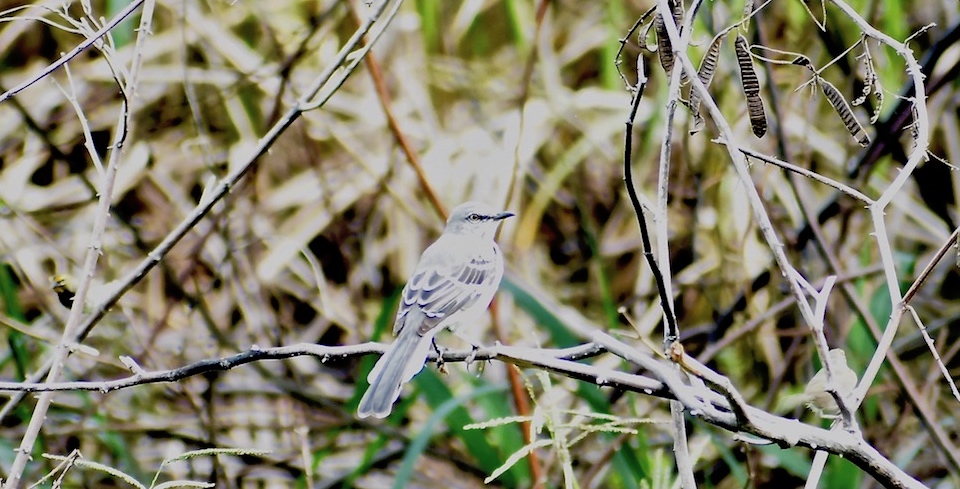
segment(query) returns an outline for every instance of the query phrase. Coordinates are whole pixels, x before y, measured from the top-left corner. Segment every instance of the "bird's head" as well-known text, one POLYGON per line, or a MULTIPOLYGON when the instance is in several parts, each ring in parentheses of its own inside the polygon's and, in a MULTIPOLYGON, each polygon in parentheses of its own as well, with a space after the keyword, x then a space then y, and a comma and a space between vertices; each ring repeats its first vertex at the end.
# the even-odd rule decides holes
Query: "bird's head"
POLYGON ((464 235, 472 235, 493 240, 500 221, 515 214, 508 212, 500 212, 482 202, 471 201, 461 204, 452 210, 446 224, 445 233, 452 233, 464 235))

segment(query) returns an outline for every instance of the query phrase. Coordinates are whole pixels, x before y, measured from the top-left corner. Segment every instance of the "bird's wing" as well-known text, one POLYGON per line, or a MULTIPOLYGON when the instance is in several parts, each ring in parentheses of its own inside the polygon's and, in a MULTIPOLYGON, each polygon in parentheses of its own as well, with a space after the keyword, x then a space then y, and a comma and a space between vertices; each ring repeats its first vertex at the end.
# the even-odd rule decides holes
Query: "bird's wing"
POLYGON ((405 324, 405 318, 412 308, 417 308, 423 312, 426 318, 417 328, 421 336, 433 329, 456 312, 468 309, 482 299, 486 301, 483 306, 488 304, 496 290, 503 272, 503 266, 499 250, 494 243, 489 247, 466 246, 466 250, 448 246, 438 246, 439 241, 425 251, 417 268, 404 289, 393 333, 398 334, 405 324))

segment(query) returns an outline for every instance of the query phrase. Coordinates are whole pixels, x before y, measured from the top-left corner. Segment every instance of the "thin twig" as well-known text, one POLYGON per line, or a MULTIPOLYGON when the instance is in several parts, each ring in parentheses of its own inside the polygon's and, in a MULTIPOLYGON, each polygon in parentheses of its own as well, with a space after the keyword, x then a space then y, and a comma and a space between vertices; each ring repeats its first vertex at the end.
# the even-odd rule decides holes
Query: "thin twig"
MULTIPOLYGON (((754 215, 754 219, 774 257, 784 277, 786 277, 792 293, 797 301, 800 311, 807 323, 811 325, 816 323, 814 312, 806 300, 804 292, 797 281, 792 279, 797 273, 785 254, 783 245, 778 237, 768 213, 750 174, 748 166, 740 145, 735 142, 733 130, 716 103, 698 77, 690 77, 692 89, 700 91, 703 102, 720 133, 721 138, 726 141, 725 146, 738 176, 743 184, 743 188, 754 215)), ((678 59, 686 70, 694 73, 696 69, 685 51, 678 54, 678 59)), ((826 356, 827 349, 821 352, 821 356, 826 356)), ((668 30, 672 36, 676 33, 668 30)), ((677 42, 674 38, 670 42, 677 42)))
MULTIPOLYGON (((906 72, 913 82, 912 112, 915 116, 914 125, 914 147, 905 164, 894 180, 869 208, 874 228, 873 236, 877 239, 877 246, 883 268, 892 311, 884 330, 875 353, 862 376, 861 380, 853 394, 853 407, 859 406, 867 391, 876 378, 898 330, 905 306, 901 292, 891 245, 884 220, 886 207, 900 191, 918 165, 925 160, 929 144, 930 133, 923 73, 911 50, 907 45, 896 40, 872 26, 850 6, 841 0, 829 0, 858 26, 863 34, 884 44, 896 51, 906 64, 906 72)), ((825 457, 818 457, 813 466, 814 472, 818 475, 808 478, 808 486, 816 485, 819 478, 820 470, 825 462, 825 457)))
MULTIPOLYGON (((834 188, 850 196, 855 199, 862 201, 867 206, 872 205, 874 201, 861 192, 845 184, 799 166, 791 164, 773 157, 745 147, 740 147, 739 150, 744 154, 748 156, 779 167, 817 181, 834 188)), ((718 143, 724 144, 723 140, 717 140, 718 143)))
MULTIPOLYGON (((154 0, 145 1, 141 17, 139 33, 129 75, 126 80, 121 80, 115 70, 116 82, 121 88, 122 103, 119 116, 113 132, 112 149, 105 171, 101 171, 101 182, 98 188, 99 199, 89 240, 89 244, 75 296, 67 322, 64 326, 61 339, 51 358, 51 367, 47 376, 47 382, 57 382, 65 366, 66 360, 71 352, 70 346, 79 342, 76 333, 81 320, 91 282, 95 274, 97 262, 102 252, 101 240, 106 228, 114 193, 114 185, 119 164, 125 152, 125 144, 132 121, 131 112, 132 96, 136 91, 142 58, 140 53, 150 32, 155 4, 154 0)), ((15 489, 19 487, 24 470, 31 456, 35 442, 46 419, 46 415, 53 400, 53 393, 44 393, 39 397, 14 459, 4 489, 15 489)), ((101 51, 112 67, 113 49, 104 47, 101 51)), ((95 153, 90 157, 96 161, 98 157, 91 142, 87 149, 95 153)), ((78 112, 78 118, 85 118, 83 112, 78 112)))
MULTIPOLYGON (((448 351, 443 353, 444 362, 463 362, 469 360, 497 360, 519 366, 540 368, 600 386, 610 387, 661 398, 683 400, 690 415, 733 432, 750 434, 774 442, 783 447, 797 446, 826 451, 847 458, 886 487, 905 488, 922 488, 921 484, 904 473, 862 439, 843 432, 832 432, 793 420, 779 417, 749 406, 743 406, 748 424, 738 423, 727 398, 715 392, 684 383, 671 363, 645 355, 595 328, 594 336, 598 341, 563 349, 512 347, 499 345, 478 350, 448 351), (657 379, 599 367, 578 361, 599 355, 607 350, 651 370, 657 379)), ((373 342, 348 346, 329 346, 305 343, 265 349, 255 348, 229 356, 204 360, 175 369, 152 372, 142 370, 128 363, 134 373, 128 377, 105 381, 70 382, 33 384, 0 382, 0 390, 37 391, 90 391, 107 393, 116 390, 154 383, 176 382, 188 377, 211 372, 223 371, 254 362, 289 358, 306 355, 316 356, 322 363, 386 352, 387 345, 373 342)), ((432 354, 430 360, 437 358, 432 354)))
POLYGON ((932 273, 934 269, 948 252, 957 246, 957 241, 960 236, 960 228, 957 228, 951 235, 941 246, 936 252, 931 260, 927 264, 904 295, 903 300, 904 305, 908 305, 919 290, 932 273))
POLYGON ((120 12, 100 29, 91 37, 89 37, 79 44, 72 50, 64 54, 56 61, 49 65, 36 75, 0 95, 0 103, 17 94, 50 74, 83 51, 97 42, 105 35, 136 10, 146 1, 144 0, 133 0, 120 12))
MULTIPOLYGON (((673 289, 667 213, 669 192, 669 183, 674 117, 679 103, 681 82, 685 78, 698 78, 697 70, 689 70, 671 61, 673 69, 667 73, 670 77, 668 91, 667 110, 664 122, 664 135, 661 141, 658 177, 657 204, 655 208, 654 222, 657 240, 658 266, 651 264, 658 282, 657 287, 661 294, 661 303, 666 326, 663 333, 664 350, 677 343, 680 335, 673 302, 673 289), (683 77, 685 69, 689 76, 683 77)), ((677 19, 672 15, 670 1, 660 0, 657 5, 659 12, 657 19, 662 19, 663 30, 669 31, 670 43, 660 43, 661 49, 669 45, 673 51, 667 58, 663 52, 659 53, 661 61, 674 58, 687 51, 693 29, 693 21, 703 0, 694 0, 684 19, 682 28, 676 24, 677 19)), ((696 488, 693 457, 689 454, 683 403, 671 402, 671 413, 674 424, 674 451, 682 488, 696 488)), ((658 40, 662 33, 658 29, 658 40)))
POLYGON ((748 405, 743 397, 728 378, 712 370, 692 356, 685 354, 681 344, 677 341, 672 347, 671 355, 676 363, 683 367, 686 371, 702 379, 721 392, 727 399, 739 423, 746 425, 751 423, 747 410, 748 405))
MULTIPOLYGON (((389 346, 375 342, 369 342, 360 344, 344 346, 330 346, 311 343, 299 343, 280 347, 264 348, 254 348, 229 356, 198 361, 178 368, 155 371, 145 371, 126 357, 121 358, 122 363, 126 363, 133 373, 129 376, 112 380, 98 381, 79 381, 46 383, 14 382, 0 381, 0 391, 15 392, 90 391, 106 393, 142 385, 175 382, 206 373, 228 371, 243 365, 268 360, 278 360, 304 356, 318 357, 321 362, 340 361, 372 354, 383 354, 389 346)), ((575 347, 560 349, 538 349, 539 354, 558 360, 575 361, 593 357, 604 352, 597 344, 588 343, 575 347)), ((485 348, 475 351, 444 351, 442 357, 443 363, 492 360, 497 358, 497 348, 485 348)), ((432 351, 427 361, 435 362, 438 356, 432 351)))
POLYGON ((863 375, 861 382, 855 392, 856 399, 861 400, 878 373, 884 357, 898 331, 899 322, 904 310, 892 247, 886 229, 884 218, 886 208, 910 178, 913 171, 925 158, 929 145, 930 132, 923 73, 910 48, 874 28, 846 3, 840 0, 829 0, 835 5, 860 28, 864 34, 879 41, 895 50, 904 61, 907 73, 913 80, 915 93, 912 104, 916 114, 915 126, 916 130, 915 145, 906 163, 893 181, 870 208, 880 257, 883 264, 889 297, 893 310, 875 354, 863 375))
MULTIPOLYGON (((314 81, 299 99, 260 140, 256 148, 246 155, 246 159, 235 166, 231 165, 232 171, 220 180, 212 191, 135 267, 116 283, 117 287, 97 305, 92 307, 88 315, 78 328, 76 338, 81 341, 128 290, 138 283, 169 253, 171 249, 207 215, 254 166, 290 125, 301 116, 307 107, 315 107, 329 99, 332 93, 325 93, 319 101, 313 98, 337 75, 333 83, 338 87, 354 69, 355 63, 342 71, 340 67, 361 42, 362 36, 368 32, 381 17, 391 0, 382 1, 375 11, 343 46, 333 61, 314 81)), ((378 38, 397 12, 403 0, 393 0, 391 8, 374 37, 378 38)), ((51 368, 51 362, 47 362, 42 368, 27 378, 28 382, 38 382, 51 368)), ((13 396, 0 411, 0 418, 22 400, 23 396, 13 396)))
MULTIPOLYGON (((419 156, 399 124, 394 114, 390 97, 379 63, 375 55, 368 53, 365 57, 364 61, 370 74, 376 92, 391 132, 405 155, 407 160, 417 177, 421 189, 442 220, 447 220, 447 211, 427 178, 422 166, 419 156)), ((350 11, 358 25, 362 23, 360 17, 355 9, 351 7, 350 11)), ((363 42, 367 45, 371 44, 365 37, 363 42)))

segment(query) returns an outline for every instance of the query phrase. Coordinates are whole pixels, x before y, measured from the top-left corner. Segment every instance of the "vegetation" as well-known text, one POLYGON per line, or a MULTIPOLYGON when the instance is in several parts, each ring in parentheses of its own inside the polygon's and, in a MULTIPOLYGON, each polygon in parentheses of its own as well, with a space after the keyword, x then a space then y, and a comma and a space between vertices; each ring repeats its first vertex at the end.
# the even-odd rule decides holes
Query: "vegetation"
POLYGON ((799 486, 811 478, 826 487, 960 487, 957 377, 960 347, 955 167, 960 159, 957 80, 960 19, 954 2, 842 1, 699 2, 378 0, 373 2, 278 0, 267 2, 40 1, 0 12, 0 332, 9 347, 0 349, 0 475, 9 487, 340 487, 677 487, 799 486), (389 342, 399 290, 452 206, 472 198, 514 211, 498 238, 509 266, 477 352, 453 335, 442 334, 443 366, 424 368, 386 421, 357 420, 355 410, 381 342, 389 342), (805 388, 833 347, 862 380, 856 389, 835 389, 833 421, 803 408, 805 388))

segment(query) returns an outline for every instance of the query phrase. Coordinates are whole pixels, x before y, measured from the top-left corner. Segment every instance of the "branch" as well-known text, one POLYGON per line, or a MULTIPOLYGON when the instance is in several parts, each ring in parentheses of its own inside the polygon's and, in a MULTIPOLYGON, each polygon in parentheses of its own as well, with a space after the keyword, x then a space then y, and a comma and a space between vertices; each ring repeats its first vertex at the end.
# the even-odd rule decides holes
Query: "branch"
MULTIPOLYGON (((798 174, 834 188, 863 203, 868 206, 873 204, 874 200, 870 198, 861 192, 847 185, 818 173, 781 160, 775 157, 767 155, 751 149, 740 147, 739 150, 744 154, 748 156, 798 174)), ((723 140, 718 140, 717 143, 724 144, 723 140)))
POLYGON ((59 59, 48 66, 35 76, 21 83, 0 95, 0 104, 15 95, 47 76, 65 64, 80 53, 88 48, 97 42, 110 31, 142 5, 145 0, 133 0, 119 13, 92 36, 86 39, 69 52, 62 55, 59 59))
MULTIPOLYGON (((100 47, 106 62, 113 68, 122 99, 121 109, 113 133, 110 156, 105 171, 99 164, 101 182, 98 188, 99 197, 80 279, 68 319, 63 329, 61 338, 50 359, 51 365, 47 378, 47 382, 57 382, 71 352, 71 345, 78 341, 76 332, 80 323, 87 294, 96 270, 96 266, 102 251, 101 241, 104 233, 112 204, 116 177, 120 161, 125 153, 125 145, 132 119, 130 106, 137 87, 142 60, 142 52, 152 24, 155 0, 146 1, 140 20, 140 26, 129 75, 125 81, 120 79, 113 62, 114 52, 106 46, 100 47)), ((19 486, 23 472, 27 465, 53 399, 53 393, 45 393, 39 397, 11 466, 4 489, 15 489, 19 486)), ((87 42, 94 45, 109 29, 105 26, 100 32, 90 35, 87 42)), ((75 104, 86 135, 90 134, 84 115, 79 106, 75 104)), ((92 161, 99 162, 92 142, 88 140, 92 161)), ((133 3, 124 12, 132 12, 133 3)), ((116 23, 124 16, 117 16, 116 23)))
MULTIPOLYGON (((205 196, 193 211, 187 216, 132 270, 117 282, 117 288, 99 304, 95 305, 77 330, 76 336, 79 341, 85 338, 93 328, 119 300, 129 290, 143 279, 172 249, 176 244, 206 216, 219 201, 223 199, 252 168, 277 140, 281 134, 309 108, 320 107, 334 92, 328 89, 317 101, 312 101, 322 89, 328 86, 339 87, 363 57, 357 55, 347 69, 340 69, 344 62, 361 43, 362 37, 370 31, 392 0, 384 0, 345 44, 329 66, 317 77, 300 98, 261 139, 256 147, 243 161, 230 167, 234 169, 221 180, 209 194, 205 196)), ((394 0, 385 20, 381 24, 366 49, 378 39, 399 8, 401 0, 394 0)), ((45 376, 53 364, 49 360, 41 369, 27 378, 28 382, 37 382, 45 376)), ((23 396, 14 396, 0 411, 0 419, 22 400, 23 396)))
MULTIPOLYGON (((842 456, 853 462, 888 488, 922 488, 921 484, 910 477, 859 437, 844 431, 833 432, 792 419, 782 418, 745 404, 737 408, 745 412, 743 419, 738 419, 725 393, 719 393, 701 386, 687 384, 672 363, 652 357, 599 331, 594 334, 596 341, 565 349, 545 349, 497 345, 477 350, 449 351, 442 353, 444 363, 463 362, 470 360, 497 360, 519 366, 543 369, 568 377, 599 385, 682 402, 690 415, 732 432, 753 435, 777 444, 783 448, 798 446, 824 451, 842 456), (579 361, 610 352, 646 368, 655 378, 602 368, 579 361)), ((231 356, 204 360, 175 369, 152 372, 142 370, 126 356, 121 360, 135 373, 127 377, 113 380, 48 383, 0 382, 0 391, 96 391, 104 393, 139 385, 173 382, 210 372, 224 371, 257 361, 282 359, 308 355, 318 357, 322 363, 354 359, 370 354, 383 354, 387 345, 371 342, 347 346, 330 346, 302 343, 281 347, 262 349, 255 347, 231 356)), ((719 374, 699 364, 698 369, 708 377, 719 378, 719 374)), ((430 360, 435 361, 437 356, 431 353, 430 360)))
MULTIPOLYGON (((105 393, 141 385, 175 382, 201 374, 225 371, 257 361, 285 359, 302 356, 317 356, 322 363, 347 360, 371 354, 384 354, 388 346, 374 341, 360 344, 345 346, 329 346, 310 343, 300 343, 287 346, 262 349, 254 345, 249 350, 225 357, 202 360, 179 368, 149 372, 142 369, 129 357, 121 357, 121 361, 134 373, 130 376, 106 381, 80 381, 49 383, 16 382, 0 381, 0 392, 95 391, 105 393)), ((551 360, 569 361, 574 362, 599 355, 604 351, 598 344, 588 343, 575 347, 551 350, 499 347, 484 348, 479 350, 445 351, 442 355, 442 363, 451 363, 473 361, 486 361, 501 358, 516 360, 511 363, 523 366, 538 366, 549 365, 551 360)), ((657 384, 634 383, 639 389, 658 388, 657 384)), ((428 362, 436 362, 439 356, 432 351, 428 357, 428 362)))

